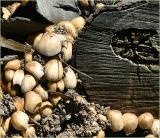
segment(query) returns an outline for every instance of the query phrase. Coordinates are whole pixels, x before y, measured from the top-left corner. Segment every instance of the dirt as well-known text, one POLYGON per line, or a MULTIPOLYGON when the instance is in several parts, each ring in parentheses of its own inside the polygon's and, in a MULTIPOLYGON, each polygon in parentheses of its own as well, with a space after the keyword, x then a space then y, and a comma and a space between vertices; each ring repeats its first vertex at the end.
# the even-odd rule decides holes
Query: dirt
POLYGON ((89 103, 77 93, 73 90, 69 90, 64 94, 66 95, 73 98, 73 100, 70 100, 62 99, 58 104, 53 110, 53 114, 44 118, 42 118, 40 122, 41 126, 36 125, 37 135, 37 136, 42 137, 52 136, 56 137, 65 137, 63 136, 73 137, 77 136, 78 137, 88 137, 95 136, 101 129, 105 129, 108 125, 108 121, 106 119, 105 121, 100 118, 98 114, 105 114, 109 108, 105 108, 97 104, 89 103), (90 107, 94 107, 97 112, 97 114, 93 113, 90 109, 90 107))
POLYGON ((14 112, 16 108, 15 107, 13 103, 13 98, 8 94, 4 95, 3 94, 3 98, 4 99, 0 100, 0 116, 5 116, 3 117, 9 116, 14 112))

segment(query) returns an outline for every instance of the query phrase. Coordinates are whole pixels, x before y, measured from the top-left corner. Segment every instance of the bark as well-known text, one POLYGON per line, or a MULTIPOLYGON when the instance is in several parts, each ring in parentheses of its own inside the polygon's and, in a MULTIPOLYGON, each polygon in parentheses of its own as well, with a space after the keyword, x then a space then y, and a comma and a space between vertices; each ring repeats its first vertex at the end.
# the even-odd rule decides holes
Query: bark
POLYGON ((158 116, 159 108, 159 73, 152 72, 147 66, 143 65, 138 65, 127 59, 122 58, 118 56, 114 53, 111 45, 111 41, 114 33, 122 29, 134 28, 141 29, 153 29, 157 31, 159 36, 159 28, 158 7, 158 2, 151 2, 145 6, 124 10, 120 11, 110 12, 103 13, 96 18, 94 20, 91 25, 86 31, 78 40, 76 43, 77 50, 76 51, 76 64, 78 69, 94 78, 93 80, 87 78, 81 75, 80 76, 83 82, 84 88, 86 92, 88 99, 93 102, 101 104, 106 106, 110 106, 114 109, 118 109, 124 112, 134 112, 138 115, 141 113, 148 111, 152 113, 156 116, 158 116))

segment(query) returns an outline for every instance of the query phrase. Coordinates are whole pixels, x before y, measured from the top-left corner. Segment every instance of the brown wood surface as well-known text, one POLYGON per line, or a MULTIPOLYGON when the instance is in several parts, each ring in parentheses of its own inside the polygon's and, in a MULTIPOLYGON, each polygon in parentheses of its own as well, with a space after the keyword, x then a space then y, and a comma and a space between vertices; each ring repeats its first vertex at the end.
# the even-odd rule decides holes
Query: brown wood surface
POLYGON ((110 106, 114 109, 118 109, 124 112, 134 112, 138 115, 143 112, 149 111, 158 117, 159 107, 159 72, 155 73, 150 70, 144 65, 138 65, 126 59, 121 58, 114 53, 112 49, 111 42, 114 33, 119 30, 124 29, 130 28, 145 29, 155 29, 159 34, 158 1, 156 2, 151 2, 145 6, 140 7, 132 9, 119 11, 109 12, 103 13, 96 18, 94 20, 91 25, 86 31, 78 40, 76 43, 76 62, 77 68, 81 71, 86 73, 95 79, 91 80, 81 75, 80 76, 83 82, 83 85, 87 95, 87 97, 90 101, 101 104, 106 106, 110 106))

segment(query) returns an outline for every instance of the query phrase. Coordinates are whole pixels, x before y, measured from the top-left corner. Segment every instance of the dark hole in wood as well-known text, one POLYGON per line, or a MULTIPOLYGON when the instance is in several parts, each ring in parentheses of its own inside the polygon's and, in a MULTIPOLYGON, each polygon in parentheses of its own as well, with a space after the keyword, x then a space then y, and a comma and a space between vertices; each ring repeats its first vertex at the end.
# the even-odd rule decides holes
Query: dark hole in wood
POLYGON ((124 29, 116 32, 113 37, 112 39, 112 43, 111 44, 116 55, 118 55, 123 58, 126 58, 137 64, 150 65, 159 65, 159 43, 156 31, 151 29, 140 29, 131 28, 127 29, 124 29))

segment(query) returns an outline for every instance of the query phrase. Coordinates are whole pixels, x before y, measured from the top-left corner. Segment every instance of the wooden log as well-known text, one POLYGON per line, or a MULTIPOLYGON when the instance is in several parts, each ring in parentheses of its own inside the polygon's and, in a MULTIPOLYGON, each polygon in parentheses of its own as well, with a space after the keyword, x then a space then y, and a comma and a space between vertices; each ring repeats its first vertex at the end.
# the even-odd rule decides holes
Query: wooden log
POLYGON ((84 88, 86 92, 88 99, 93 102, 101 104, 107 106, 111 106, 111 108, 120 110, 123 112, 133 112, 138 115, 141 113, 148 111, 152 113, 156 116, 158 116, 159 110, 159 73, 149 70, 147 66, 140 64, 136 64, 129 60, 116 55, 111 45, 111 41, 114 33, 123 29, 133 28, 142 29, 151 29, 156 30, 159 36, 159 22, 158 11, 159 7, 157 2, 152 1, 145 6, 120 11, 116 11, 103 13, 96 18, 94 20, 91 25, 86 31, 78 40, 75 45, 76 45, 76 65, 79 70, 89 75, 95 79, 92 80, 87 78, 81 75, 80 74, 80 79, 82 79, 84 88))

